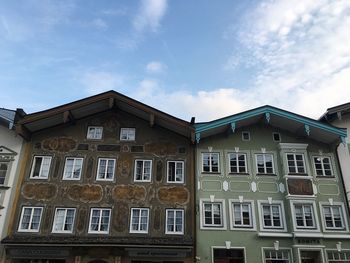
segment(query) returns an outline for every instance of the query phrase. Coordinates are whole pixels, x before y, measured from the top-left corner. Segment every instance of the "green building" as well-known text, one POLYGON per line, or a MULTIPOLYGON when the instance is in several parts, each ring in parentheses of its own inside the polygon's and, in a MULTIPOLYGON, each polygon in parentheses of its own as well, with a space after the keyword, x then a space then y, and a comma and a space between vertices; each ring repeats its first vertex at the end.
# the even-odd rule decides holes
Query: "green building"
POLYGON ((305 263, 313 262, 321 263, 350 262, 349 209, 347 203, 336 150, 346 137, 346 130, 334 127, 330 125, 270 106, 265 106, 209 122, 195 124, 197 145, 196 152, 196 171, 197 191, 196 198, 197 226, 196 237, 197 241, 196 260, 201 263, 241 263, 245 262, 254 263, 260 262, 269 263, 305 263))

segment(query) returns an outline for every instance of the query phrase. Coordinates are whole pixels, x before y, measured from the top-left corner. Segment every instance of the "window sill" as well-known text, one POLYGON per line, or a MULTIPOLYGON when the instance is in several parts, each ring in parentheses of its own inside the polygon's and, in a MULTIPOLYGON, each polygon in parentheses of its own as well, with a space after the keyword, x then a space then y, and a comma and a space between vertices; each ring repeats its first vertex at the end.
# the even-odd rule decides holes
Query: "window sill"
POLYGON ((287 176, 306 176, 304 177, 310 176, 306 173, 288 173, 287 176))
POLYGON ((215 174, 213 175, 220 174, 222 173, 218 172, 202 172, 202 176, 204 173, 204 175, 208 175, 215 174))
POLYGON ((230 176, 249 176, 249 173, 229 173, 230 176))
POLYGON ((257 173, 256 176, 263 176, 261 177, 270 176, 275 177, 278 175, 276 174, 271 174, 261 173, 257 173))
POLYGON ((316 178, 320 178, 331 179, 335 179, 335 176, 322 176, 318 175, 317 177, 316 175, 316 178))

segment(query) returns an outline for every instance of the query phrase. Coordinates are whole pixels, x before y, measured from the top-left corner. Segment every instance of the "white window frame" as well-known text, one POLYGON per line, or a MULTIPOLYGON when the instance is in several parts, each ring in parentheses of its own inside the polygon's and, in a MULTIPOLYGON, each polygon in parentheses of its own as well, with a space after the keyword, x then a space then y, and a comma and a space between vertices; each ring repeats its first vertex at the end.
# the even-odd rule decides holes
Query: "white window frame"
POLYGON ((203 152, 201 153, 202 167, 202 173, 220 173, 220 153, 218 152, 203 152), (217 155, 218 165, 218 171, 213 171, 212 159, 212 155, 217 155), (204 171, 204 155, 207 155, 205 154, 209 154, 209 171, 204 171))
POLYGON ((131 233, 138 233, 147 234, 149 229, 150 213, 149 208, 131 208, 130 218, 130 222, 129 231, 131 233), (141 217, 142 211, 147 211, 147 221, 146 230, 136 230, 132 229, 132 224, 134 213, 137 209, 139 211, 138 224, 138 229, 140 229, 141 221, 141 217))
POLYGON ((247 156, 247 153, 239 152, 229 152, 228 155, 228 169, 230 174, 248 174, 247 156), (239 161, 240 160, 236 159, 237 161, 236 171, 232 171, 231 168, 231 155, 236 155, 236 157, 237 159, 239 155, 243 155, 244 156, 244 160, 245 166, 244 165, 245 171, 240 173, 239 168, 243 166, 239 166, 239 161))
MULTIPOLYGON (((246 251, 246 247, 242 247, 230 246, 229 250, 243 250, 244 257, 244 261, 245 263, 249 262, 247 260, 246 251)), ((224 249, 224 250, 228 248, 225 246, 211 246, 211 262, 214 263, 214 250, 217 249, 224 249)))
MULTIPOLYGON (((288 252, 288 263, 293 263, 293 255, 292 250, 291 248, 283 247, 279 247, 277 251, 274 247, 263 247, 261 248, 262 252, 262 256, 263 262, 264 263, 268 262, 266 260, 265 253, 266 251, 277 252, 277 253, 282 251, 284 252, 288 252)), ((273 259, 274 258, 270 258, 269 260, 273 259)), ((282 260, 281 258, 280 260, 282 260)))
POLYGON ((315 201, 299 200, 292 200, 290 201, 291 205, 291 213, 293 221, 293 227, 294 231, 299 232, 319 232, 320 230, 319 225, 319 221, 318 217, 317 212, 315 201), (314 226, 310 227, 305 227, 297 226, 295 209, 295 205, 309 205, 312 207, 312 211, 314 226))
POLYGON ((63 180, 80 180, 81 178, 82 171, 83 169, 84 158, 80 157, 66 157, 65 162, 64 170, 63 175, 63 180), (72 159, 74 160, 73 163, 73 168, 71 176, 73 177, 66 177, 67 161, 68 159, 72 159), (74 167, 77 160, 81 160, 81 164, 79 176, 78 178, 74 178, 73 175, 74 177, 74 167))
POLYGON ((43 211, 43 207, 25 206, 22 207, 22 208, 19 225, 18 230, 18 232, 39 232, 41 224, 42 217, 43 211), (21 228, 25 209, 31 209, 31 212, 29 222, 29 229, 21 228), (31 229, 31 225, 33 220, 34 209, 40 209, 40 216, 39 220, 38 227, 37 229, 31 229))
POLYGON ((110 158, 98 158, 98 165, 96 177, 96 181, 112 181, 114 180, 115 172, 116 159, 110 158), (113 161, 113 171, 112 178, 107 178, 108 167, 108 163, 111 161, 113 161), (101 166, 100 165, 102 160, 105 160, 106 162, 106 167, 105 169, 103 178, 101 178, 99 177, 100 171, 101 166))
POLYGON ((335 176, 334 170, 333 167, 333 162, 331 157, 329 156, 312 156, 312 159, 314 168, 315 176, 319 178, 325 177, 328 178, 334 178, 335 176), (325 170, 323 160, 324 159, 326 158, 329 159, 329 163, 330 167, 331 175, 327 175, 325 174, 325 170), (322 175, 318 175, 317 173, 315 159, 317 158, 321 158, 322 175))
POLYGON ((4 176, 2 177, 3 179, 3 183, 0 183, 1 186, 4 186, 6 184, 7 178, 6 180, 7 176, 7 175, 9 171, 10 166, 10 162, 6 161, 0 161, 0 165, 3 164, 7 165, 6 166, 6 170, 1 170, 4 171, 4 176))
POLYGON ((52 233, 71 233, 73 232, 75 220, 76 210, 75 208, 69 208, 57 207, 55 211, 54 222, 53 221, 52 233), (63 230, 65 229, 57 230, 55 228, 56 223, 57 225, 58 215, 58 210, 64 210, 63 224, 62 227, 64 228, 65 224, 66 226, 67 216, 68 210, 74 211, 73 215, 72 228, 71 230, 63 230))
POLYGON ((255 162, 256 174, 259 176, 276 176, 276 173, 274 161, 274 154, 272 153, 255 153, 255 162), (259 173, 258 166, 258 155, 262 155, 263 156, 264 164, 264 173, 259 173), (267 173, 266 160, 266 155, 270 155, 272 158, 272 173, 267 173))
POLYGON ((307 246, 303 247, 297 247, 298 262, 301 262, 301 253, 305 251, 319 252, 320 258, 321 256, 321 261, 322 263, 325 262, 325 255, 324 255, 322 247, 318 246, 307 246))
POLYGON ((305 157, 304 153, 297 152, 295 153, 287 152, 286 155, 286 162, 288 170, 288 174, 293 175, 299 175, 299 174, 303 175, 307 175, 307 170, 305 157), (298 171, 299 168, 298 168, 297 164, 296 155, 301 155, 302 157, 304 171, 303 173, 298 171), (290 167, 288 161, 288 155, 292 155, 293 157, 294 166, 296 171, 294 173, 290 171, 290 167))
POLYGON ((286 223, 284 206, 283 201, 279 200, 272 200, 270 204, 268 200, 258 200, 258 207, 260 227, 260 231, 269 232, 287 232, 286 223), (266 205, 270 205, 268 206, 277 205, 279 206, 280 216, 281 226, 279 227, 269 226, 265 226, 264 223, 264 217, 263 206, 266 205))
POLYGON ((226 222, 226 213, 225 200, 223 199, 216 199, 212 200, 208 199, 200 199, 200 228, 204 230, 225 230, 227 229, 226 222), (206 224, 205 221, 205 212, 204 205, 207 204, 213 204, 216 203, 220 203, 221 205, 221 221, 222 221, 221 225, 210 224, 206 224))
POLYGON ((350 253, 350 249, 343 249, 343 247, 341 251, 339 251, 335 249, 325 249, 326 258, 327 262, 332 262, 330 261, 335 262, 333 261, 341 263, 343 262, 345 263, 350 261, 350 253), (328 254, 329 252, 336 253, 344 253, 349 254, 349 258, 348 256, 346 259, 330 259, 328 258, 328 254))
POLYGON ((87 137, 85 137, 89 140, 101 140, 103 136, 103 127, 101 126, 88 126, 87 133, 87 137), (94 129, 94 130, 93 134, 90 134, 90 129, 94 129), (97 132, 97 130, 100 130, 100 132, 97 132))
MULTIPOLYGON (((256 223, 255 208, 254 201, 252 200, 241 200, 243 201, 236 199, 229 199, 230 226, 231 230, 253 231, 256 231, 256 223), (234 209, 233 205, 235 205, 236 204, 243 206, 241 205, 249 205, 249 211, 250 211, 249 215, 250 225, 246 225, 242 224, 239 225, 235 224, 234 209)), ((241 217, 242 215, 242 209, 241 211, 241 217)))
POLYGON ((248 131, 242 131, 242 141, 250 141, 251 139, 250 132, 248 131), (246 140, 244 137, 245 133, 248 137, 246 140))
POLYGON ((335 232, 333 233, 340 232, 348 232, 349 230, 348 221, 346 216, 346 212, 344 203, 340 202, 334 202, 331 204, 328 202, 319 202, 320 212, 321 216, 322 226, 324 232, 335 232), (329 207, 340 207, 340 214, 343 226, 341 228, 337 227, 327 227, 326 224, 324 212, 323 208, 326 206, 329 207))
POLYGON ((93 234, 108 234, 110 229, 111 213, 111 209, 109 208, 91 208, 90 211, 90 215, 89 226, 88 233, 93 234), (91 228, 93 212, 94 210, 98 210, 99 212, 98 230, 92 230, 91 228), (108 226, 107 230, 101 230, 101 222, 103 211, 109 211, 108 222, 108 226))
POLYGON ((136 137, 136 128, 120 128, 120 141, 135 141, 136 137), (124 134, 126 137, 127 138, 123 138, 124 134))
POLYGON ((183 235, 184 233, 184 209, 166 209, 166 215, 165 228, 165 232, 166 234, 179 235, 183 235), (174 212, 174 216, 173 220, 174 224, 173 222, 174 231, 169 231, 168 229, 168 225, 169 213, 170 211, 174 212), (180 212, 181 214, 181 231, 176 231, 176 214, 180 212))
POLYGON ((177 161, 170 160, 172 161, 167 161, 167 183, 184 183, 185 169, 185 163, 184 161, 180 161, 176 160, 177 161), (171 163, 175 163, 175 181, 173 181, 169 180, 169 164, 171 163), (181 180, 178 180, 177 182, 176 171, 177 164, 182 164, 182 169, 181 180))
POLYGON ((152 178, 152 160, 148 159, 137 159, 135 160, 134 169, 134 182, 151 182, 152 178), (149 179, 144 179, 145 177, 145 173, 144 169, 145 165, 145 162, 150 162, 150 174, 149 179), (137 162, 142 162, 142 170, 141 179, 137 179, 136 177, 137 173, 137 162))
POLYGON ((32 179, 48 179, 50 171, 52 159, 52 156, 39 155, 35 155, 33 158, 31 170, 30 177, 32 179), (37 158, 42 158, 42 163, 41 161, 39 172, 39 176, 33 176, 35 168, 37 162, 37 158), (49 160, 47 172, 47 175, 45 176, 42 175, 43 169, 44 158, 49 160))

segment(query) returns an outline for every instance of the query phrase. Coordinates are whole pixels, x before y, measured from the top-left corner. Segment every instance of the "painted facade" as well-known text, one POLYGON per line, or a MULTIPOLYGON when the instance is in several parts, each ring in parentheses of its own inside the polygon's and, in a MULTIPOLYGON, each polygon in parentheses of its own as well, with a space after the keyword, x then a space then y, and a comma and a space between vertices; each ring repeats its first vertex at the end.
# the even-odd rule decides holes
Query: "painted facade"
POLYGON ((197 194, 196 199, 197 247, 196 256, 197 262, 210 263, 233 262, 237 263, 250 262, 298 263, 311 262, 323 263, 330 262, 350 262, 350 251, 349 212, 337 158, 336 149, 342 139, 346 135, 346 131, 288 112, 269 106, 265 106, 253 110, 210 122, 196 124, 196 167, 197 194))
MULTIPOLYGON (((20 111, 16 111, 5 109, 0 109, 0 235, 1 239, 7 235, 10 217, 11 209, 13 205, 18 178, 19 170, 19 163, 21 156, 23 139, 19 136, 15 134, 14 127, 14 122, 24 112, 20 111)), ((3 262, 4 258, 4 250, 1 243, 0 250, 0 262, 3 262)))
POLYGON ((347 195, 347 199, 350 207, 350 143, 349 139, 350 121, 350 103, 345 104, 334 107, 327 109, 326 113, 321 116, 320 120, 327 123, 331 124, 337 127, 346 128, 348 132, 348 135, 344 143, 338 146, 337 151, 340 163, 342 173, 347 195))
POLYGON ((194 201, 193 197, 194 181, 194 145, 190 139, 192 132, 190 124, 149 107, 112 91, 45 111, 28 115, 17 125, 17 132, 27 139, 28 152, 23 159, 25 167, 23 171, 17 205, 12 222, 10 235, 4 240, 8 262, 69 262, 114 262, 193 262, 194 234, 194 201))

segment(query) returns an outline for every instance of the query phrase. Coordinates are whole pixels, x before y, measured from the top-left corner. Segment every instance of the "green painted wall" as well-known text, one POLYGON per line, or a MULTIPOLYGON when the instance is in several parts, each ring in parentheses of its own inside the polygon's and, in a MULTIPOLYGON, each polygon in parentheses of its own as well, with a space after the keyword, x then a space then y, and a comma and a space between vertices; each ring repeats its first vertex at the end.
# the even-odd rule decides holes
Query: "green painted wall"
MULTIPOLYGON (((198 189, 196 200, 197 226, 197 260, 202 263, 212 262, 212 249, 216 247, 226 247, 225 241, 231 241, 231 247, 245 248, 246 262, 264 262, 262 254, 262 248, 269 248, 273 249, 275 241, 279 241, 280 250, 284 248, 290 249, 293 257, 290 262, 299 262, 298 250, 304 247, 320 250, 324 257, 324 262, 328 262, 326 256, 327 249, 336 250, 336 242, 342 242, 342 248, 350 248, 349 229, 347 225, 345 231, 324 232, 320 211, 320 202, 328 203, 331 201, 344 204, 344 221, 348 225, 348 218, 349 212, 347 208, 335 150, 336 145, 328 145, 305 138, 298 137, 291 133, 262 124, 258 124, 236 131, 201 139, 196 150, 196 177, 198 189), (281 134, 281 143, 288 143, 307 144, 306 152, 304 153, 307 173, 311 178, 316 192, 315 197, 304 197, 288 196, 286 181, 284 177, 287 173, 285 152, 292 152, 292 150, 281 150, 278 142, 273 141, 273 131, 281 134), (281 201, 284 207, 286 228, 286 232, 267 232, 260 228, 258 199, 266 201, 271 197, 273 201, 281 201), (294 230, 293 225, 293 216, 291 208, 291 202, 305 200, 314 202, 316 216, 318 220, 319 231, 304 231, 306 237, 293 237, 294 230), (201 229, 201 200, 209 200, 211 195, 216 200, 225 200, 226 229, 201 229), (246 230, 231 230, 229 202, 230 199, 239 199, 240 195, 245 200, 253 200, 254 229, 246 230), (276 176, 256 176, 255 153, 262 153, 262 150, 273 154, 276 176), (228 152, 235 152, 236 147, 239 152, 247 153, 248 175, 235 175, 229 174, 228 157, 228 152), (333 171, 335 178, 317 178, 314 169, 313 156, 321 155, 331 157, 333 171), (211 174, 202 172, 202 152, 209 152, 210 148, 213 153, 220 153, 219 173, 211 174), (250 131, 250 141, 242 141, 242 131, 250 131), (258 233, 270 233, 271 237, 261 237, 258 233), (323 238, 322 235, 333 235, 333 238, 323 238), (280 237, 281 233, 291 237, 280 237)), ((297 153, 302 150, 296 149, 297 153)))

